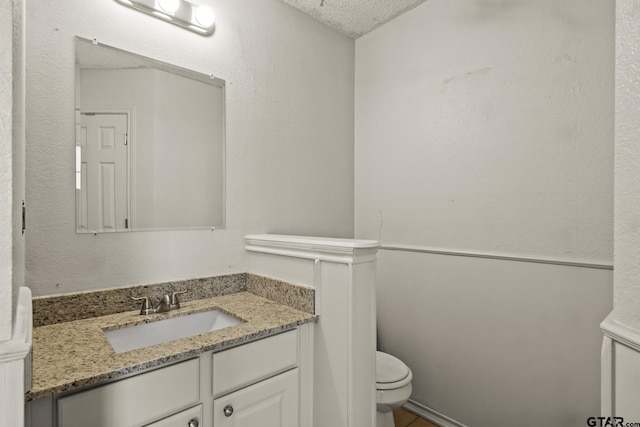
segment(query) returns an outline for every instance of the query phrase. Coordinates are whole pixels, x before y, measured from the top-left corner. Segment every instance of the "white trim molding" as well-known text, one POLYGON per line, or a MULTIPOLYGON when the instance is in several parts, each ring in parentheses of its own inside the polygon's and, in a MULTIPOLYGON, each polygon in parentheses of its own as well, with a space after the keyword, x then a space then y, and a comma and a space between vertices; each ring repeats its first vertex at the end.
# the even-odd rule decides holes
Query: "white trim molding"
POLYGON ((617 321, 614 317, 614 313, 612 312, 606 317, 600 325, 601 329, 605 335, 611 339, 611 340, 619 342, 640 352, 640 331, 617 321))
POLYGON ((490 259, 536 263, 602 269, 613 270, 613 262, 604 260, 590 260, 554 257, 547 257, 519 254, 512 254, 480 251, 460 250, 401 244, 390 243, 381 245, 379 250, 399 251, 423 253, 454 256, 471 257, 490 259))
POLYGON ((637 404, 640 393, 640 331, 622 323, 616 320, 613 312, 599 325, 604 333, 601 356, 601 415, 605 417, 612 417, 619 416, 632 421, 640 420, 640 409, 637 404))
POLYGON ((9 363, 18 360, 24 360, 27 355, 31 350, 32 338, 32 306, 31 293, 30 289, 25 286, 20 289, 15 321, 13 329, 12 339, 4 342, 0 342, 0 363, 9 363))
POLYGON ((273 254, 292 257, 350 264, 375 261, 377 252, 380 246, 378 241, 372 240, 362 240, 282 235, 266 234, 245 235, 245 247, 247 251, 273 254))
POLYGON ((24 393, 30 388, 31 368, 32 320, 31 291, 23 286, 20 290, 15 322, 13 328, 12 340, 0 342, 0 395, 4 397, 0 401, 0 426, 24 426, 24 393))
POLYGON ((417 415, 441 427, 468 427, 463 424, 448 417, 442 414, 437 411, 430 408, 415 401, 410 399, 403 407, 417 415))

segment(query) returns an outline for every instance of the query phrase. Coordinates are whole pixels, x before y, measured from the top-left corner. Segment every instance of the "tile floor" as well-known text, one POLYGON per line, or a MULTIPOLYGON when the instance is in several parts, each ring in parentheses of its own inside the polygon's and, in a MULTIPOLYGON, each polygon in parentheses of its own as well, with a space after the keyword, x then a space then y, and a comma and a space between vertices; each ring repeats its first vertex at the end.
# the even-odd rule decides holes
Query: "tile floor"
POLYGON ((396 409, 394 412, 395 427, 438 427, 438 426, 426 420, 421 418, 409 411, 403 408, 396 409))

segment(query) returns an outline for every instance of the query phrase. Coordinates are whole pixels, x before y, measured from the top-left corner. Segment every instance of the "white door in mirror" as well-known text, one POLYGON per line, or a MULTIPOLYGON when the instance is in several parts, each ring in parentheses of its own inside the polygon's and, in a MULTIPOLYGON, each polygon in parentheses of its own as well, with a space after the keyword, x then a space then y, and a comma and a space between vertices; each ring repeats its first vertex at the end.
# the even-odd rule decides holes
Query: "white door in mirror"
POLYGON ((108 232, 123 231, 128 228, 127 159, 128 154, 127 139, 128 118, 126 114, 115 114, 81 113, 80 134, 76 143, 81 155, 80 170, 81 178, 77 190, 77 226, 78 232, 108 232))

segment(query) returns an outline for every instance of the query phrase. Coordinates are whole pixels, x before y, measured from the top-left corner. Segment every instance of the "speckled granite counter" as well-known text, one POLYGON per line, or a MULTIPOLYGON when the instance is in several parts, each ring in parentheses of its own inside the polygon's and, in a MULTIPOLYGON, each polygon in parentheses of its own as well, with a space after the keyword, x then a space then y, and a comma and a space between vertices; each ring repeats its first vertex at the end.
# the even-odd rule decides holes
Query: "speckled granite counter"
POLYGON ((156 366, 189 358, 206 351, 221 350, 294 328, 298 325, 315 321, 316 316, 259 296, 243 291, 236 293, 182 303, 182 308, 166 313, 141 316, 137 310, 36 327, 33 332, 33 383, 31 391, 25 396, 28 401, 81 388, 119 378, 156 366), (102 331, 140 323, 145 323, 182 315, 210 310, 216 308, 244 321, 239 325, 207 333, 123 353, 116 354, 102 331))

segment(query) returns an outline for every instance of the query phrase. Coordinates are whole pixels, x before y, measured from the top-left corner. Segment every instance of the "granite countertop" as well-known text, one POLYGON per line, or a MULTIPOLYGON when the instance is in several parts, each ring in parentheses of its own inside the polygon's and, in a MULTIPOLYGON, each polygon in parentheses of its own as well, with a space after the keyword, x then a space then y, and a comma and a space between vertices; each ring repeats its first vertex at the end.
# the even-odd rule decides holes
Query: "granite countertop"
POLYGON ((153 367, 190 358, 207 351, 218 351, 294 328, 298 325, 315 321, 316 316, 256 295, 250 292, 242 292, 185 302, 180 309, 165 313, 142 316, 137 310, 36 327, 33 331, 33 358, 32 389, 26 396, 27 401, 79 389, 123 377, 153 367), (211 310, 218 309, 244 321, 239 325, 123 353, 116 354, 102 331, 137 324, 151 322, 177 316, 211 310))

